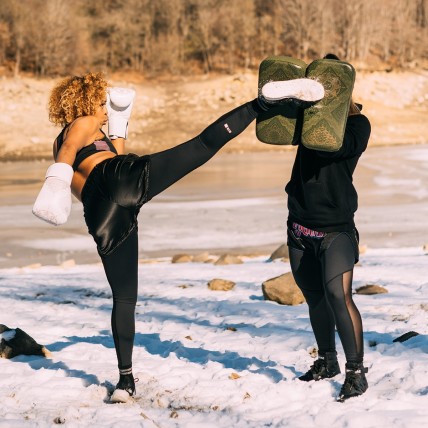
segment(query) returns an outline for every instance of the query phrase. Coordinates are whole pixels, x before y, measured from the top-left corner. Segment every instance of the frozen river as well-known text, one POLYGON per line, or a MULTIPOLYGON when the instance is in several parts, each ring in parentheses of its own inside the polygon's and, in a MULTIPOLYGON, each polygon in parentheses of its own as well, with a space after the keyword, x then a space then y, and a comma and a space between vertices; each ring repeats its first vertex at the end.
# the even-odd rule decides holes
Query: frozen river
MULTIPOLYGON (((180 252, 198 252, 269 253, 285 241, 285 226, 287 211, 284 187, 290 176, 294 155, 292 151, 238 154, 220 154, 198 170, 189 175, 143 207, 139 218, 140 258, 167 256, 180 252)), ((410 247, 421 246, 428 242, 428 145, 369 148, 360 161, 354 177, 359 196, 359 209, 356 218, 362 244, 371 247, 410 247)), ((22 266, 34 263, 57 264, 72 257, 79 263, 92 263, 98 260, 94 243, 88 234, 83 220, 81 204, 75 200, 69 222, 64 226, 56 227, 43 223, 31 214, 32 204, 41 186, 41 181, 50 162, 13 162, 1 164, 0 177, 1 202, 0 207, 0 267, 22 266)))

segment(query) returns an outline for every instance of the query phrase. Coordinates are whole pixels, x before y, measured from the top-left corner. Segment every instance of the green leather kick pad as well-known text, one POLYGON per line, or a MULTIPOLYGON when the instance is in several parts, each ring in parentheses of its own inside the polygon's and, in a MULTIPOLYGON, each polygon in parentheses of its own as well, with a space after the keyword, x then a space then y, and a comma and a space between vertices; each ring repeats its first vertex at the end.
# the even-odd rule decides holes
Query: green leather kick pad
MULTIPOLYGON (((296 124, 300 109, 291 102, 282 106, 275 107, 266 112, 261 113, 256 120, 256 135, 259 140, 265 143, 279 145, 292 145, 296 137, 296 124)), ((262 86, 271 81, 279 81, 290 80, 305 77, 306 62, 291 57, 283 56, 271 56, 262 61, 259 68, 259 72, 258 89, 260 94, 262 86)))
POLYGON ((308 148, 323 151, 336 151, 340 149, 343 143, 344 134, 355 80, 355 70, 349 63, 342 61, 327 59, 320 59, 314 61, 306 67, 306 77, 314 79, 321 83, 324 87, 325 91, 325 95, 323 99, 312 107, 304 110, 302 130, 301 136, 302 144, 308 148))

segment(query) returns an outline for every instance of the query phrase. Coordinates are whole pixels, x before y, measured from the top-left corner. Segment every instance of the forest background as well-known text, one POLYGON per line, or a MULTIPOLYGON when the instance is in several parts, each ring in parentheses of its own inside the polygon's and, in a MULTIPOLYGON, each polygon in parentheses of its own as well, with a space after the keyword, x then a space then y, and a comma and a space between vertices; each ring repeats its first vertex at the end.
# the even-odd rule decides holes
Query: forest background
MULTIPOLYGON (((0 0, 0 159, 31 159, 50 156, 52 140, 58 132, 47 120, 47 100, 49 92, 56 80, 62 76, 102 70, 112 84, 135 87, 137 94, 130 131, 134 151, 141 154, 171 146, 192 137, 222 113, 257 96, 257 73, 260 62, 270 55, 285 55, 300 58, 308 63, 331 51, 354 65, 358 72, 355 92, 374 125, 371 144, 426 143, 428 139, 420 130, 425 121, 428 102, 428 0, 316 0, 73 0, 0 0)), ((251 139, 245 135, 224 150, 273 150, 277 148, 258 143, 252 134, 251 139)))
POLYGON ((341 0, 96 0, 2 0, 0 11, 0 66, 16 74, 25 71, 41 76, 54 76, 84 71, 90 69, 133 71, 147 75, 220 72, 231 74, 243 69, 256 69, 265 56, 284 54, 304 59, 316 57, 331 51, 360 67, 372 69, 415 66, 428 59, 428 0, 355 0, 348 2, 341 0))

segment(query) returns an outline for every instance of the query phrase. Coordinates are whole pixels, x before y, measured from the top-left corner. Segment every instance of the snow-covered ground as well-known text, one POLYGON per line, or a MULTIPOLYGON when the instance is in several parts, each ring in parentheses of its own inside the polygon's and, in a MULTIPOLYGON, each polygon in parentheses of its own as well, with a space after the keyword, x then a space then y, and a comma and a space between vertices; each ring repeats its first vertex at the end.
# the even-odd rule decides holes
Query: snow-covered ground
MULTIPOLYGON (((20 356, 10 360, 0 359, 0 427, 51 426, 62 422, 65 426, 122 427, 361 427, 424 427, 428 418, 428 404, 427 257, 421 248, 367 250, 355 270, 355 287, 375 283, 385 287, 389 293, 371 296, 356 295, 355 299, 363 315, 369 388, 363 396, 341 404, 335 400, 344 378, 343 373, 333 379, 310 383, 300 382, 297 378, 313 361, 310 352, 315 346, 309 323, 306 303, 292 308, 263 300, 261 282, 290 270, 289 264, 283 261, 267 262, 267 257, 245 258, 243 264, 222 266, 204 263, 173 263, 167 258, 139 265, 140 287, 137 315, 137 331, 134 352, 134 371, 138 379, 136 400, 130 403, 113 405, 108 402, 108 391, 117 381, 116 359, 109 325, 111 296, 100 264, 68 267, 15 268, 0 270, 1 321, 9 327, 19 326, 52 352, 52 359, 32 356, 20 356), (227 292, 209 290, 206 283, 215 277, 236 281, 235 289, 227 292), (393 339, 409 331, 415 331, 420 334, 402 343, 393 343, 393 339)), ((339 343, 338 352, 343 371, 344 365, 343 350, 339 343)))

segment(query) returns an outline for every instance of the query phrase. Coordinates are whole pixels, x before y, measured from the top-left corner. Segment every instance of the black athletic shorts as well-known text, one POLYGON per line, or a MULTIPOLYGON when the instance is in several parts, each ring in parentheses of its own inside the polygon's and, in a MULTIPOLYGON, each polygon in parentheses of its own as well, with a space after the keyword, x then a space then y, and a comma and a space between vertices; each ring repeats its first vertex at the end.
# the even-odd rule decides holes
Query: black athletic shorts
POLYGON ((359 260, 359 234, 356 228, 350 231, 336 232, 319 232, 302 226, 296 223, 293 223, 287 226, 287 245, 292 248, 302 251, 307 251, 317 257, 318 257, 324 252, 328 250, 331 244, 339 235, 344 234, 348 236, 351 242, 355 261, 355 265, 359 260))
POLYGON ((95 240, 99 254, 105 256, 113 252, 121 242, 125 240, 133 229, 137 227, 137 217, 142 205, 147 202, 147 196, 150 156, 141 157, 134 154, 127 155, 119 155, 101 162, 91 171, 82 191, 82 200, 84 211, 84 216, 89 232, 95 240))

